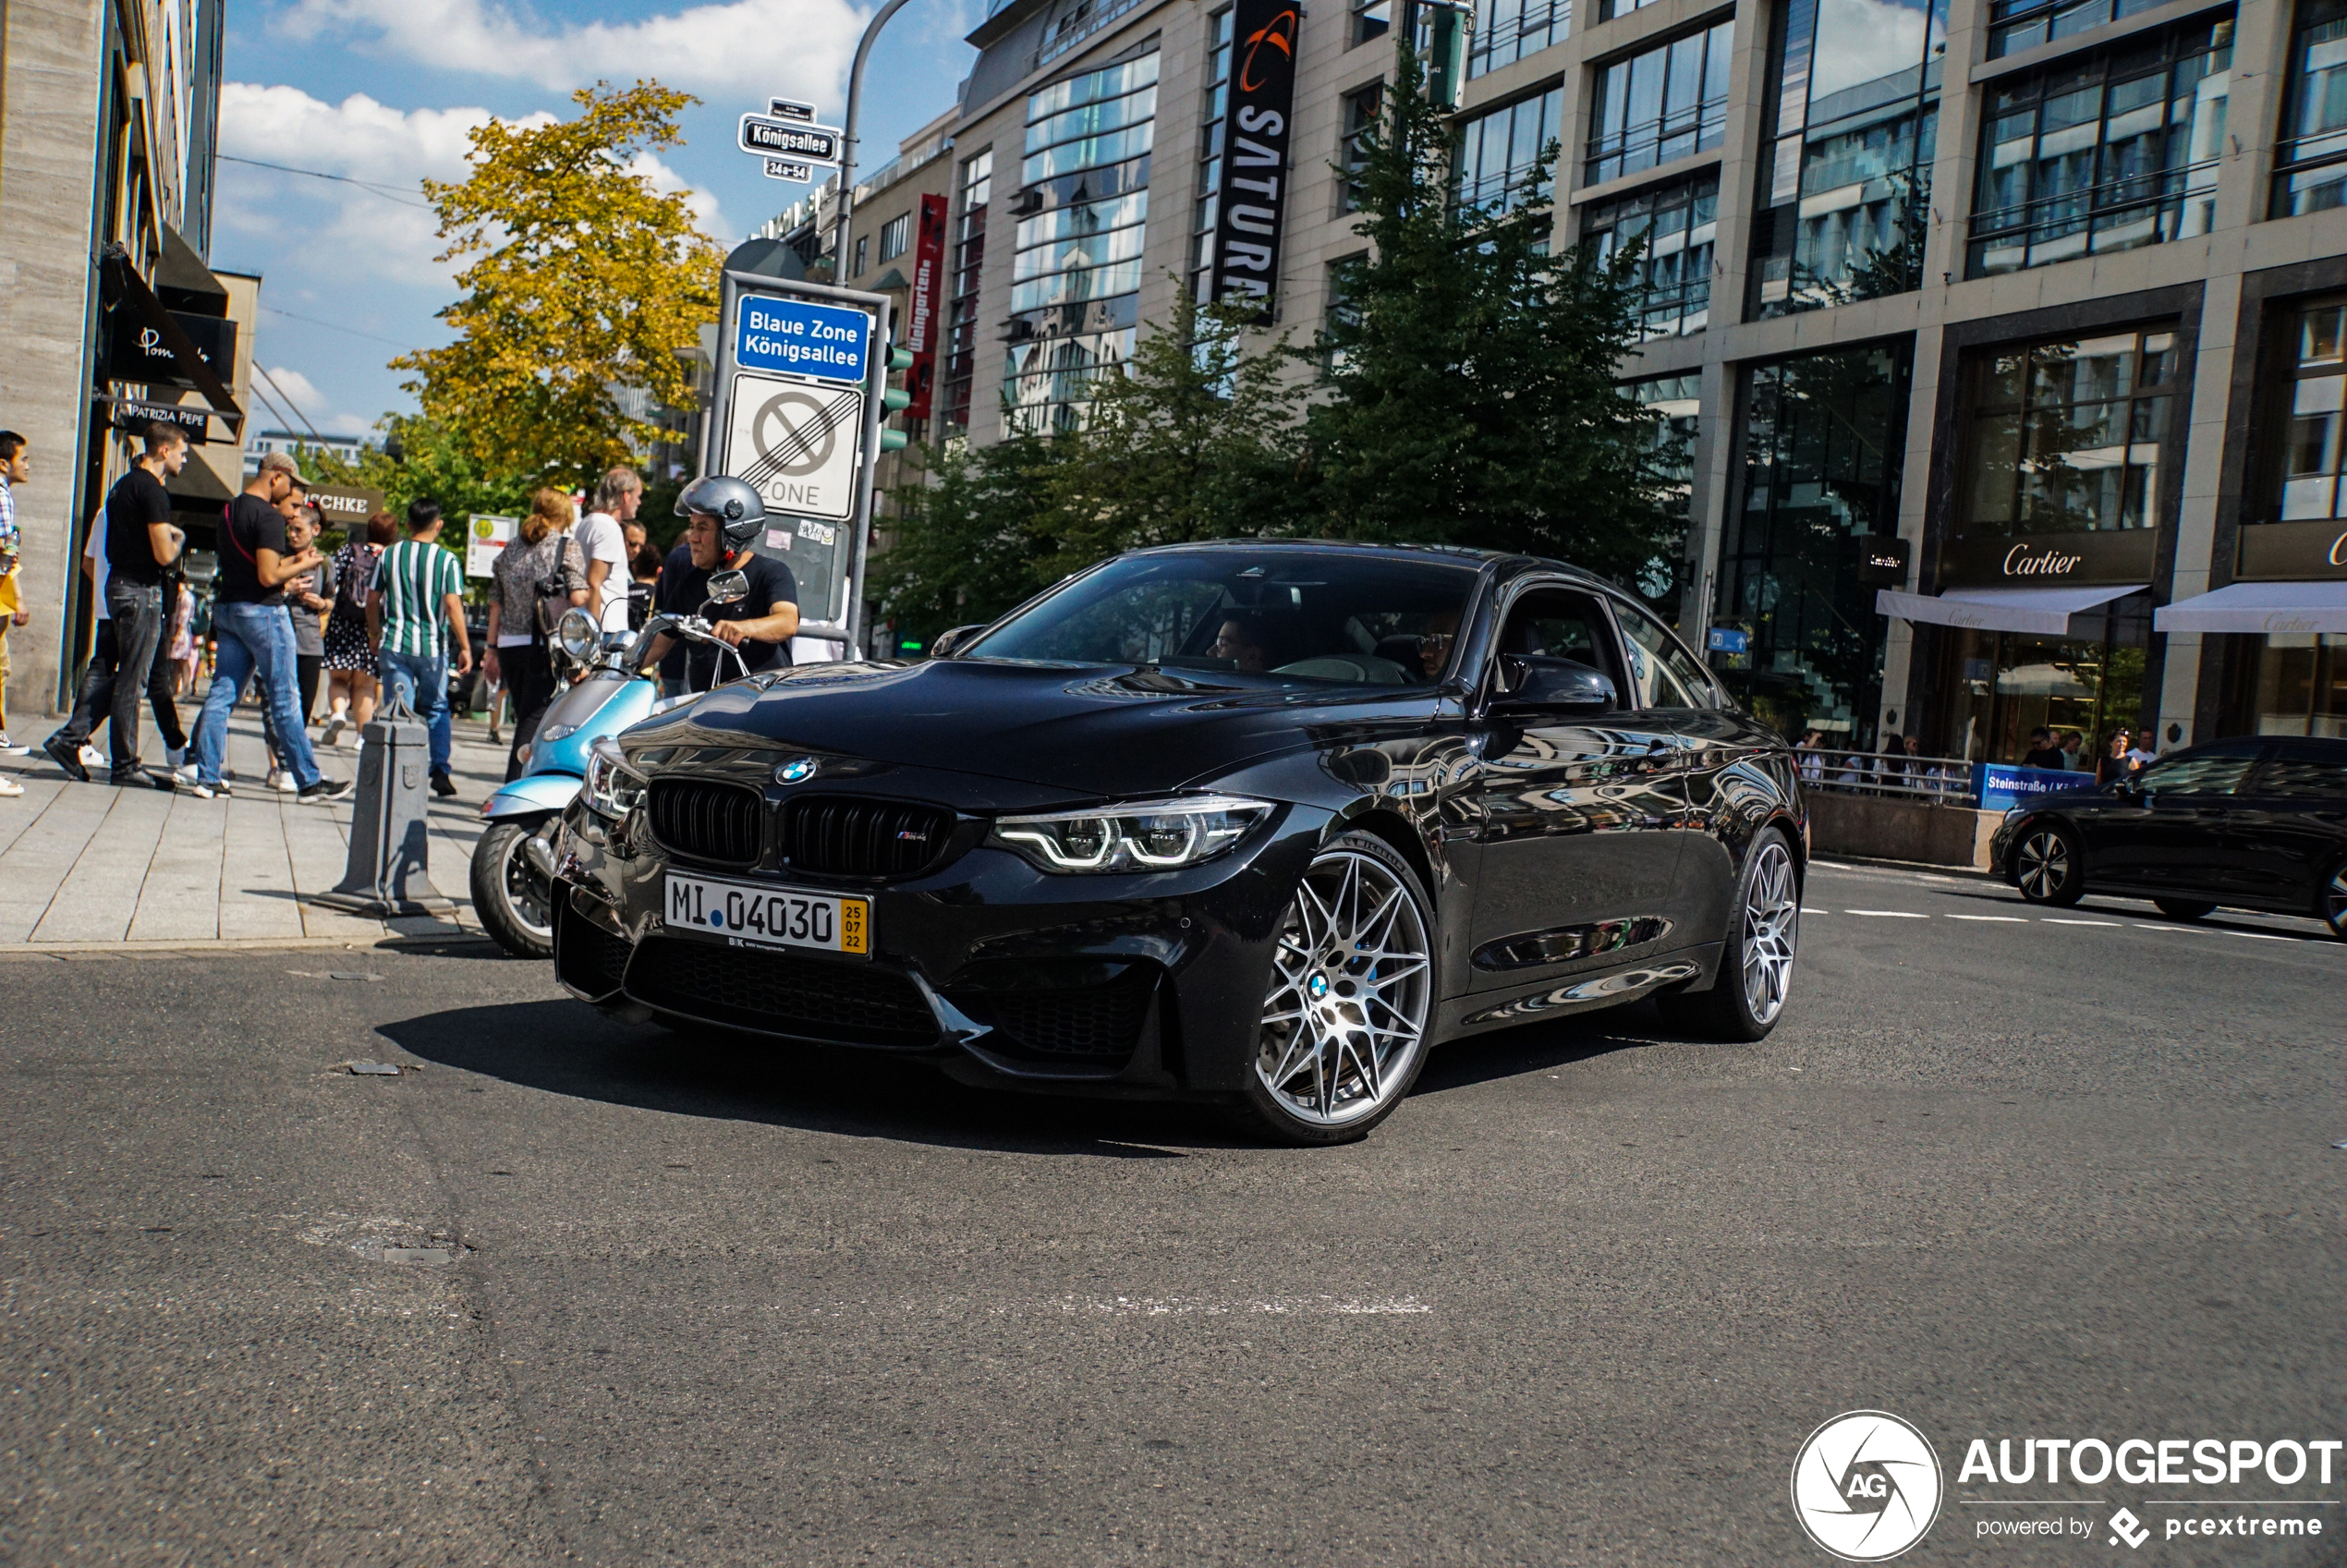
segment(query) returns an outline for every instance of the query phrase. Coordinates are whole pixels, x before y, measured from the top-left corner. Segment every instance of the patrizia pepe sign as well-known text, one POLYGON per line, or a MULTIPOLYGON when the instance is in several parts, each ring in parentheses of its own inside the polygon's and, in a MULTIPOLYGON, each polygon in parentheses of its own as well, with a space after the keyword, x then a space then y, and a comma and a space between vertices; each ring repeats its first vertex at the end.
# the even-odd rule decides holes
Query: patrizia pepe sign
POLYGON ((2149 579, 2155 562, 2156 534, 2147 529, 2111 531, 2023 535, 1979 534, 1952 540, 1942 555, 1941 580, 1948 585, 2030 587, 2077 584, 2142 583, 2149 579))
POLYGON ((1223 132, 1223 153, 1210 288, 1212 301, 1255 301, 1259 307, 1259 322, 1269 322, 1279 274, 1280 235, 1285 201, 1299 6, 1291 0, 1237 0, 1233 18, 1233 60, 1223 132))

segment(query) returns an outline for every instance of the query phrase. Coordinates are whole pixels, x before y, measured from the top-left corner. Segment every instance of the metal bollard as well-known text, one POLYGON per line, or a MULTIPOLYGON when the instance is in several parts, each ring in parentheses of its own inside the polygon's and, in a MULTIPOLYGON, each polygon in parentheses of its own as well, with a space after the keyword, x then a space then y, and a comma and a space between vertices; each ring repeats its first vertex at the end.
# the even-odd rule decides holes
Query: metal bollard
POLYGON ((395 711, 385 707, 365 727, 345 878, 320 901, 384 916, 422 914, 449 908, 449 901, 433 889, 428 871, 428 730, 403 703, 395 711))

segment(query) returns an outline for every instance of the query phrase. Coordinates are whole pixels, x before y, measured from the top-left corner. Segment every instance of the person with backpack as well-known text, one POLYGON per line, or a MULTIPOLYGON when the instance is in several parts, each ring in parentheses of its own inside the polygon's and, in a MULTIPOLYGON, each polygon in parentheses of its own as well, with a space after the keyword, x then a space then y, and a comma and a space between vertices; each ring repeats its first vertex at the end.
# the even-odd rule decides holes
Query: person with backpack
POLYGON ((332 560, 333 603, 322 638, 331 711, 321 735, 321 745, 334 745, 346 728, 362 730, 373 716, 379 687, 375 653, 368 632, 366 605, 380 555, 395 540, 396 520, 389 511, 377 511, 368 519, 363 533, 355 531, 332 560))
POLYGON ((572 605, 587 606, 590 593, 583 555, 571 532, 575 512, 569 496, 550 487, 537 492, 514 540, 496 557, 493 569, 494 583, 488 612, 484 669, 491 682, 502 682, 512 702, 512 744, 505 779, 519 777, 542 714, 553 700, 554 682, 551 659, 552 634, 562 614, 572 605))

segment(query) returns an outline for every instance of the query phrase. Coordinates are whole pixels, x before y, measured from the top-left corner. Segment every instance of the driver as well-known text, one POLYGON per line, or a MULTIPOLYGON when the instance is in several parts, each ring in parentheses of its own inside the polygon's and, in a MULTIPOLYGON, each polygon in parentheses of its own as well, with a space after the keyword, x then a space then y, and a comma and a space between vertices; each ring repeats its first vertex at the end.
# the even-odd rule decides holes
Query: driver
POLYGON ((1459 625, 1457 611, 1445 610, 1429 617, 1426 628, 1418 637, 1419 658, 1425 678, 1429 681, 1438 679, 1449 660, 1459 625))
MULTIPOLYGON (((684 569, 664 569, 659 580, 657 612, 683 616, 702 613, 711 575, 724 569, 739 570, 748 578, 749 590, 740 601, 707 608, 714 635, 738 650, 750 673, 789 665, 788 641, 800 625, 796 582, 788 567, 748 548, 767 522, 763 500, 753 487, 731 476, 708 476, 688 486, 678 497, 675 512, 687 519, 684 539, 689 563, 684 569)), ((729 671, 733 662, 704 643, 687 644, 684 690, 704 692, 716 685, 722 664, 729 671)), ((642 662, 657 662, 678 640, 664 633, 654 638, 642 662)))
POLYGON ((1236 670, 1243 672, 1262 672, 1266 667, 1263 638, 1250 618, 1234 615, 1224 620, 1209 651, 1210 657, 1232 660, 1236 670))

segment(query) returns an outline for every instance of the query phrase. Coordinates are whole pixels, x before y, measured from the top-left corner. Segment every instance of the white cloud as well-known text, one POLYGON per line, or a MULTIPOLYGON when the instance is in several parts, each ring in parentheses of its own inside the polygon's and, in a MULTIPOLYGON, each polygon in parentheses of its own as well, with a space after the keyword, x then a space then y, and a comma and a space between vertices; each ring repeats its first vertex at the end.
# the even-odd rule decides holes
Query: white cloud
POLYGON ((606 79, 625 82, 646 77, 698 91, 756 99, 771 93, 836 99, 867 15, 846 0, 731 0, 630 22, 549 28, 524 10, 486 0, 297 0, 277 23, 289 36, 309 41, 329 33, 366 37, 376 48, 443 69, 536 81, 550 88, 569 89, 606 79))
MULTIPOLYGON (((267 365, 265 378, 256 377, 256 388, 285 411, 294 431, 304 431, 313 427, 322 433, 343 435, 367 435, 371 431, 371 421, 352 414, 336 411, 331 400, 302 372, 286 365, 267 365)), ((261 403, 259 412, 267 413, 269 405, 261 403)))

